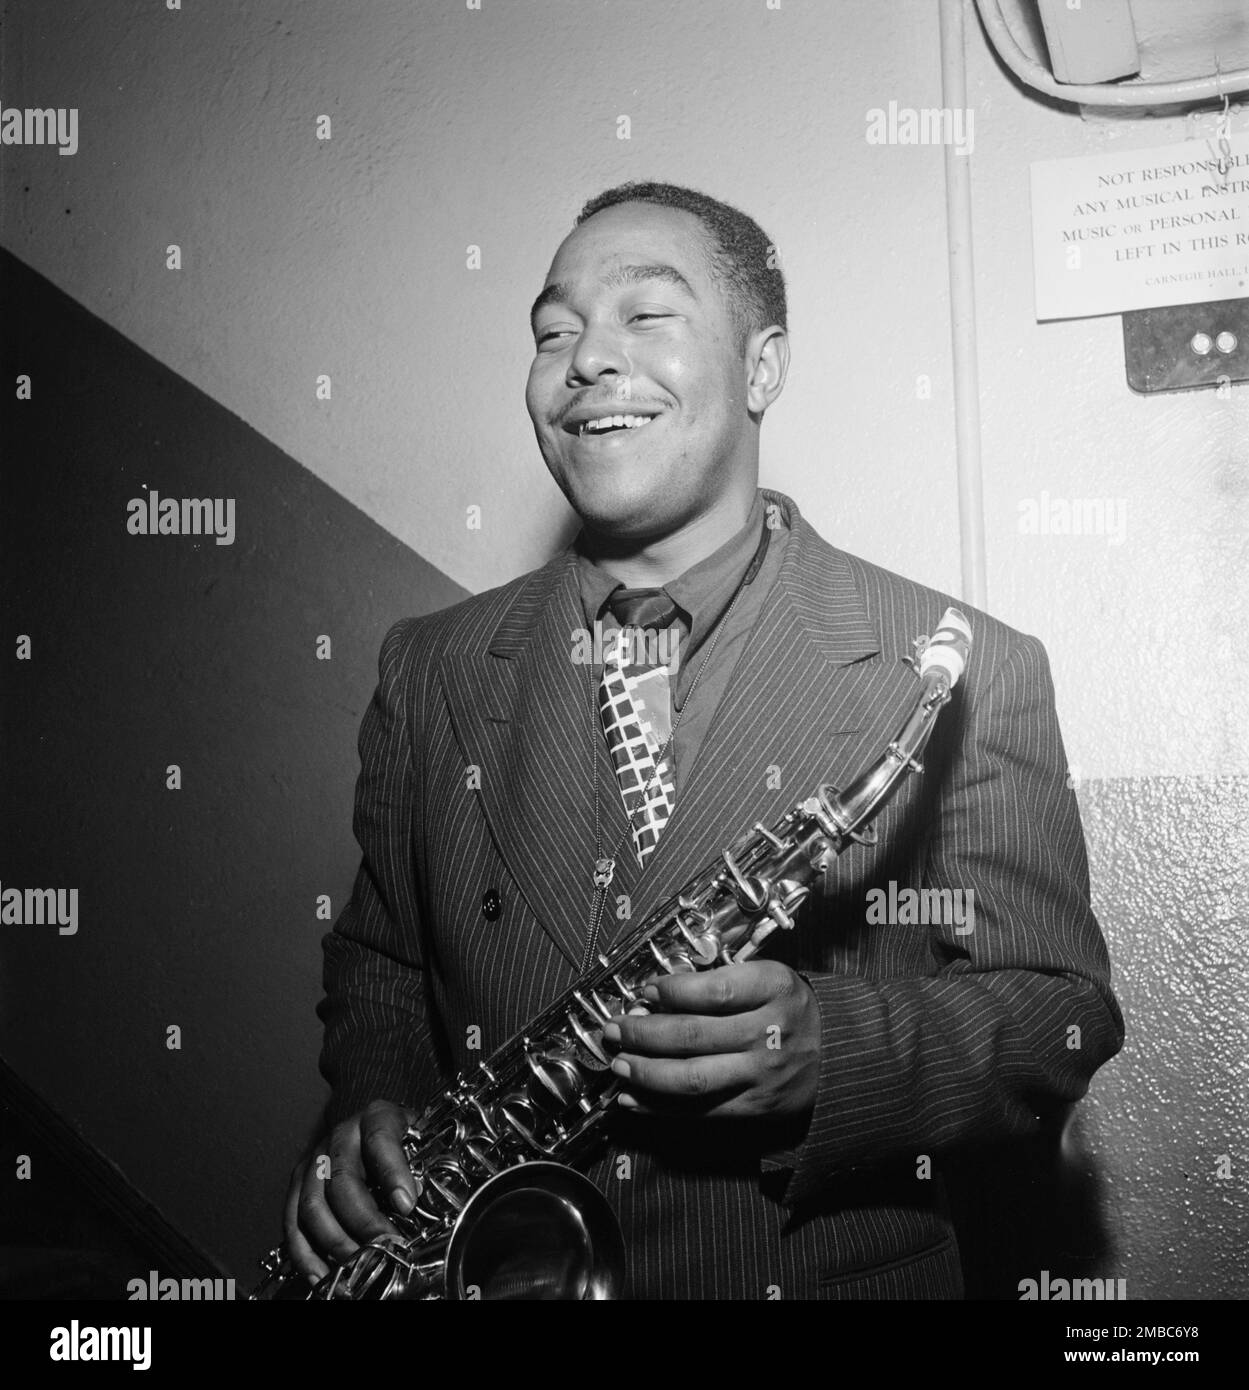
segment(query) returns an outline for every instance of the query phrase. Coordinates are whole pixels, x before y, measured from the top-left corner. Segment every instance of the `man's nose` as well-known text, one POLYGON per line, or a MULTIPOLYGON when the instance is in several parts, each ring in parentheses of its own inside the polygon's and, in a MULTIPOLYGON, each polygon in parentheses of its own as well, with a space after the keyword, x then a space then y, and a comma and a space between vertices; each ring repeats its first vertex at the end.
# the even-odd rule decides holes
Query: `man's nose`
POLYGON ((610 325, 586 325, 579 338, 575 350, 570 358, 566 384, 573 386, 589 384, 608 376, 627 376, 631 374, 631 367, 620 329, 610 325))

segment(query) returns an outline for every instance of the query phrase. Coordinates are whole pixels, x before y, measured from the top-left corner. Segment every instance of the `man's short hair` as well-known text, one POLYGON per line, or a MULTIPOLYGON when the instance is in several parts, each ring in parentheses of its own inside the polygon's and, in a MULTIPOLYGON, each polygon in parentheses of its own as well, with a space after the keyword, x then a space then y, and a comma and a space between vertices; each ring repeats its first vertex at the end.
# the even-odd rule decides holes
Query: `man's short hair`
POLYGON ((607 208, 630 202, 643 202, 690 212, 702 222, 710 242, 709 261, 713 278, 721 283, 737 331, 739 349, 743 349, 751 333, 774 324, 787 329, 786 289, 775 246, 755 221, 740 210, 700 192, 670 183, 631 181, 606 190, 585 203, 575 221, 575 227, 607 208))

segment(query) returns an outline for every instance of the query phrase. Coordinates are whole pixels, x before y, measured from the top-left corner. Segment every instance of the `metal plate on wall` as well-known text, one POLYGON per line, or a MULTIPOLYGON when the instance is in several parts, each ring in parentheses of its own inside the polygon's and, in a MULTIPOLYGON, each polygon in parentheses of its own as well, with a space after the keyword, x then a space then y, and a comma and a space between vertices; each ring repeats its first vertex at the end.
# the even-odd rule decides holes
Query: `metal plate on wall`
POLYGON ((1249 380, 1249 299, 1235 299, 1130 311, 1122 314, 1127 382, 1138 394, 1182 390, 1249 380))

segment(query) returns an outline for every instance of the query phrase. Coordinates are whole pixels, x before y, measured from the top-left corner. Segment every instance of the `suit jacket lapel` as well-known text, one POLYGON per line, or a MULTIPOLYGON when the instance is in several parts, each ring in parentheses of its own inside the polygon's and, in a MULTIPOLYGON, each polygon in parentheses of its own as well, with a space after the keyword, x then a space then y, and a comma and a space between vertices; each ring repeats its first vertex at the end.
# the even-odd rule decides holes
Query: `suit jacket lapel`
POLYGON ((482 805, 499 851, 535 916, 572 964, 580 966, 593 896, 594 799, 593 758, 598 762, 600 839, 606 853, 625 827, 625 815, 606 745, 601 735, 592 668, 572 662, 573 630, 585 628, 573 555, 569 549, 549 562, 499 623, 485 651, 448 658, 443 665, 443 683, 458 740, 468 762, 480 767, 482 805))

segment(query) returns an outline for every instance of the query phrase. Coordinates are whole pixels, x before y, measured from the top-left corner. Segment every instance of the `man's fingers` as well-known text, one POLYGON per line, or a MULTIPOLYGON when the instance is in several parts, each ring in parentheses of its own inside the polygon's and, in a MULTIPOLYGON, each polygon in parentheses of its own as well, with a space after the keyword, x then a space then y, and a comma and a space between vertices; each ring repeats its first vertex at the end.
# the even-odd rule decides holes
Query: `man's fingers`
POLYGON ((757 1009, 772 1000, 789 994, 793 987, 794 973, 776 961, 753 961, 699 972, 685 972, 662 976, 653 981, 645 996, 650 999, 650 989, 654 990, 654 1001, 660 1009, 668 1012, 725 1015, 757 1009))
MULTIPOLYGON (((349 1122, 335 1130, 330 1143, 330 1174, 325 1193, 332 1218, 346 1235, 352 1247, 346 1254, 353 1253, 356 1243, 363 1243, 380 1235, 393 1234, 393 1228, 380 1211, 368 1185, 361 1157, 361 1134, 356 1125, 349 1122)), ((314 1218, 322 1217, 314 1198, 308 1199, 308 1185, 305 1181, 305 1199, 314 1218)), ((340 1251, 341 1241, 336 1241, 327 1252, 340 1259, 345 1257, 340 1251)), ((314 1235, 313 1243, 324 1253, 327 1249, 314 1235)))
MULTIPOLYGON (((299 1229, 296 1215, 288 1216, 286 1227, 286 1245, 289 1256, 297 1271, 313 1282, 324 1278, 329 1272, 329 1267, 312 1248, 299 1229)), ((291 1212, 298 1212, 298 1194, 290 1205, 291 1212)))
POLYGON ((406 1128, 417 1120, 413 1111, 387 1102, 378 1102, 336 1127, 326 1141, 293 1170, 284 1209, 284 1230, 288 1253, 299 1272, 316 1280, 329 1273, 328 1261, 345 1262, 367 1241, 396 1232, 374 1199, 372 1188, 400 1193, 399 1210, 410 1211, 417 1191, 401 1147, 406 1128))
POLYGON ((386 1194, 395 1209, 405 1214, 411 1211, 418 1193, 402 1147, 402 1142, 407 1128, 413 1117, 410 1112, 389 1104, 377 1103, 365 1109, 360 1122, 361 1143, 365 1165, 373 1185, 386 1194))
POLYGON ((718 1016, 694 1013, 660 1013, 649 1016, 636 1015, 616 1019, 604 1028, 604 1038, 612 1046, 622 1051, 651 1057, 690 1058, 726 1053, 746 1052, 766 1041, 766 1018, 762 1012, 757 1010, 747 1013, 718 1016))
POLYGON ((328 1267, 310 1246, 299 1228, 299 1206, 306 1164, 300 1163, 293 1171, 285 1203, 283 1228, 287 1251, 296 1269, 304 1276, 320 1280, 328 1272, 328 1267))
POLYGON ((317 1175, 317 1164, 315 1158, 307 1167, 296 1201, 295 1225, 313 1251, 323 1259, 344 1260, 354 1253, 359 1244, 344 1229, 327 1203, 325 1183, 317 1175))
POLYGON ((645 1057, 634 1054, 623 1054, 612 1060, 611 1069, 645 1105, 660 1097, 701 1098, 712 1102, 724 1100, 731 1093, 749 1086, 754 1078, 750 1060, 745 1054, 738 1053, 682 1059, 645 1057))

